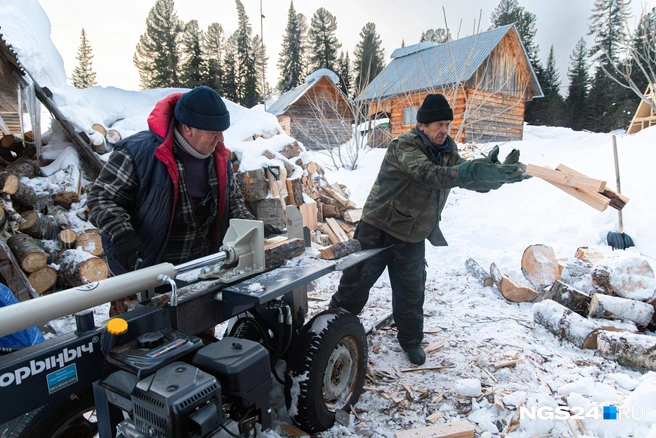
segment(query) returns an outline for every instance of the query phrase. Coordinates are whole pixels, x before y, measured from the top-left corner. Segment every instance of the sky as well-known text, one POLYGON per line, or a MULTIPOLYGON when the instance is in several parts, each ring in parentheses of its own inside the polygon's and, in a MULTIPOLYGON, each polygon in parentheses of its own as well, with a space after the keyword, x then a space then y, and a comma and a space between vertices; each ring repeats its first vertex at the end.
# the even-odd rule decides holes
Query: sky
MULTIPOLYGON (((528 438, 534 436, 570 436, 572 426, 588 437, 618 438, 641 437, 656 438, 656 372, 626 367, 594 350, 582 350, 549 332, 534 320, 535 302, 512 303, 505 300, 495 286, 485 287, 467 272, 464 261, 472 257, 484 270, 493 263, 517 281, 526 283, 520 264, 525 248, 537 244, 548 246, 569 269, 577 249, 584 246, 603 255, 600 263, 615 267, 631 260, 647 262, 653 271, 656 266, 656 231, 653 226, 656 199, 653 195, 653 164, 656 159, 656 126, 632 135, 616 132, 623 194, 631 199, 623 210, 624 230, 637 244, 626 250, 613 251, 606 243, 607 232, 618 232, 618 214, 612 207, 600 212, 536 177, 483 194, 455 188, 450 192, 440 225, 449 247, 426 246, 425 346, 437 346, 427 354, 426 367, 442 367, 428 371, 406 372, 410 365, 397 342, 395 328, 376 330, 368 339, 368 372, 373 377, 355 407, 359 413, 348 428, 337 424, 321 435, 325 438, 349 436, 393 438, 398 430, 430 426, 432 417, 438 424, 466 420, 476 427, 481 438, 492 438, 518 418, 518 408, 553 408, 564 403, 586 413, 604 406, 620 406, 642 414, 642 418, 620 418, 614 421, 584 417, 580 425, 559 420, 521 418, 508 438, 528 438), (515 367, 496 367, 496 363, 516 359, 515 367)), ((565 128, 524 126, 523 140, 500 144, 502 159, 513 147, 521 151, 521 162, 553 167, 560 163, 616 188, 611 134, 578 132, 565 128)), ((89 130, 89 120, 113 120, 128 133, 146 128, 146 117, 156 101, 174 90, 160 89, 137 92, 101 87, 79 90, 63 85, 54 90, 57 105, 80 130, 89 130)), ((276 153, 295 140, 283 134, 274 116, 258 108, 248 109, 227 101, 232 123, 225 133, 225 144, 241 157, 241 171, 274 164, 261 154, 266 149, 276 153), (257 140, 245 141, 258 133, 257 140)), ((27 0, 14 12, 22 18, 10 32, 24 66, 43 80, 60 77, 61 59, 48 40, 34 41, 34 33, 22 20, 32 19, 38 29, 46 24, 27 0)), ((385 149, 362 150, 357 170, 332 169, 326 156, 306 151, 300 156, 304 163, 314 161, 324 167, 327 182, 344 184, 354 204, 363 206, 385 154, 385 149)), ((366 329, 392 312, 389 276, 383 274, 371 290, 370 300, 359 318, 366 329)), ((56 160, 47 169, 52 173, 73 163, 74 148, 55 127, 49 134, 43 157, 56 160)), ((342 275, 336 271, 313 282, 309 306, 312 316, 324 310, 342 275)), ((276 383, 271 394, 273 423, 261 436, 271 438, 287 436, 284 429, 291 421, 284 405, 282 387, 276 383)), ((645 291, 656 292, 654 275, 625 274, 622 279, 643 283, 645 291)), ((72 316, 50 322, 57 334, 72 331, 72 316)), ((98 326, 106 321, 108 304, 94 310, 98 326)), ((578 289, 591 291, 592 283, 583 276, 577 282, 578 289)), ((290 264, 311 262, 307 254, 291 260, 290 264)), ((6 23, 8 8, 0 8, 0 23, 6 23)), ((592 323, 605 327, 612 322, 593 318, 592 323)), ((478 153, 490 149, 494 144, 480 144, 478 153)), ((642 337, 653 342, 654 332, 646 331, 642 337)), ((260 276, 250 282, 264 281, 260 276)))
MULTIPOLYGON (((134 51, 140 35, 145 32, 145 20, 155 0, 115 0, 110 3, 84 0, 38 0, 51 21, 51 38, 64 60, 68 78, 77 64, 76 55, 79 46, 81 29, 85 29, 94 54, 93 65, 99 85, 135 90, 140 86, 138 72, 132 61, 134 51)), ((477 27, 484 30, 490 27, 490 15, 500 1, 494 0, 475 0, 444 2, 417 0, 396 1, 384 0, 333 0, 329 2, 314 0, 297 0, 294 4, 296 11, 304 14, 309 22, 318 7, 324 7, 337 18, 337 36, 343 50, 348 50, 352 60, 354 48, 360 39, 359 33, 367 22, 374 22, 381 38, 387 62, 391 53, 405 41, 406 46, 418 42, 422 32, 431 28, 445 28, 445 16, 452 35, 470 36, 477 27)), ((551 45, 553 45, 562 88, 566 90, 569 58, 577 41, 583 37, 590 43, 588 22, 595 0, 520 0, 519 4, 537 16, 536 42, 540 48, 540 58, 545 66, 551 45)), ((290 2, 286 0, 262 0, 262 13, 266 18, 260 20, 260 0, 242 0, 254 32, 263 35, 268 57, 267 80, 272 87, 277 84, 279 75, 276 65, 281 48, 290 2)), ((202 30, 213 22, 219 22, 228 35, 238 27, 235 3, 231 0, 179 0, 174 4, 179 18, 186 22, 192 19, 197 19, 202 30)), ((651 0, 632 0, 632 14, 636 17, 651 0)))

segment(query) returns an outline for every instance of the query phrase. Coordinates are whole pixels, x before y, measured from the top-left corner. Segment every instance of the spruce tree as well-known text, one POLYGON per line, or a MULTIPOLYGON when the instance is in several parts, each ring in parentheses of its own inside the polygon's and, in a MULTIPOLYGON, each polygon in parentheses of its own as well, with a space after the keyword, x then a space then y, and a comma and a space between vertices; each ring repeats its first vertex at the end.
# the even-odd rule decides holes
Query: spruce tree
POLYGON ((174 0, 157 0, 154 7, 150 11, 146 21, 146 32, 140 36, 133 59, 135 65, 139 71, 140 79, 140 85, 142 89, 152 88, 179 87, 180 83, 178 72, 179 54, 178 42, 182 27, 182 23, 178 18, 174 8, 174 0))
POLYGON ((589 81, 589 77, 587 59, 587 48, 585 40, 582 37, 577 43, 570 57, 571 64, 568 70, 569 85, 567 97, 565 101, 566 106, 565 121, 566 126, 578 131, 582 130, 585 125, 585 115, 587 112, 587 104, 589 81))
POLYGON ((204 38, 203 33, 200 29, 197 20, 191 20, 185 26, 181 38, 182 48, 181 52, 182 64, 180 70, 180 76, 182 87, 191 88, 204 84, 204 74, 206 70, 206 63, 202 50, 201 45, 204 38))
POLYGON ((260 36, 260 35, 253 35, 252 44, 254 51, 255 62, 257 81, 257 89, 258 95, 262 96, 264 101, 268 95, 268 90, 265 83, 263 85, 263 79, 265 80, 266 71, 268 66, 268 58, 266 54, 266 48, 260 36))
POLYGON ((220 23, 213 23, 209 25, 204 37, 202 48, 206 63, 206 68, 204 74, 204 83, 215 90, 221 95, 223 92, 222 88, 223 76, 223 64, 225 40, 224 32, 220 23))
POLYGON ((336 36, 337 22, 336 18, 324 8, 318 8, 312 17, 308 34, 308 38, 310 47, 309 64, 309 73, 321 68, 326 68, 336 72, 337 66, 337 53, 341 46, 336 36))
POLYGON ((355 77, 354 84, 354 95, 356 96, 382 71, 385 66, 382 44, 379 34, 377 34, 374 22, 369 22, 363 28, 360 33, 360 40, 356 46, 354 54, 354 73, 355 77))
POLYGON ((288 20, 283 40, 282 49, 279 55, 278 66, 280 73, 280 77, 278 87, 281 92, 285 92, 294 88, 303 83, 305 74, 306 40, 307 25, 304 15, 295 11, 292 0, 288 13, 288 20))
POLYGON ((225 51, 225 55, 223 65, 223 81, 222 83, 223 97, 234 102, 239 102, 239 91, 240 87, 237 64, 237 59, 236 38, 234 34, 226 40, 225 51))
POLYGON ((352 82, 351 65, 348 52, 341 51, 338 61, 337 60, 338 69, 337 73, 340 79, 338 86, 341 90, 346 96, 350 96, 351 92, 352 82))
POLYGON ((261 101, 261 97, 258 93, 258 81, 255 54, 252 44, 252 28, 250 24, 243 5, 240 0, 235 0, 238 14, 238 26, 235 33, 236 39, 238 65, 237 66, 237 73, 240 79, 239 99, 239 103, 247 108, 251 108, 261 101))
POLYGON ((560 78, 555 63, 555 59, 553 46, 551 46, 548 59, 547 65, 543 73, 543 77, 541 85, 544 97, 533 102, 532 101, 534 118, 532 123, 538 125, 562 126, 564 122, 564 112, 565 114, 564 100, 560 92, 560 78))
POLYGON ((83 27, 81 31, 80 43, 76 58, 78 60, 78 64, 74 70, 71 79, 75 88, 82 89, 92 87, 97 85, 96 78, 96 74, 92 68, 92 57, 93 59, 92 49, 86 37, 86 33, 83 27))
POLYGON ((449 31, 445 29, 441 28, 437 28, 435 29, 429 29, 422 33, 420 38, 420 42, 429 41, 436 42, 442 44, 451 41, 451 35, 449 31))

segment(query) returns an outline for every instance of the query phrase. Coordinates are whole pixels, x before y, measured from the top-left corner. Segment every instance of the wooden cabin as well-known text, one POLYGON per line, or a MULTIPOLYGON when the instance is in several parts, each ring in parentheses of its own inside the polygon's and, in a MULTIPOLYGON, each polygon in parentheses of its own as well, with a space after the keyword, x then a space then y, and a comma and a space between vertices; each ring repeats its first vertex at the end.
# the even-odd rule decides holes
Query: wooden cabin
POLYGON ((283 94, 266 110, 277 116, 279 123, 288 135, 303 143, 305 147, 311 150, 319 150, 338 146, 348 141, 352 136, 352 125, 354 118, 348 99, 337 86, 338 78, 336 74, 327 69, 320 69, 307 77, 305 83, 283 94))
POLYGON ((19 108, 19 89, 27 86, 24 76, 24 71, 17 58, 16 54, 10 46, 5 42, 4 38, 0 37, 0 137, 10 134, 16 134, 21 135, 21 108, 19 108))
POLYGON ((389 118, 391 135, 395 137, 416 125, 416 113, 424 99, 429 93, 440 93, 446 96, 454 110, 454 120, 451 127, 451 136, 458 142, 480 142, 522 140, 526 102, 543 94, 515 26, 511 24, 446 43, 425 42, 397 49, 391 55, 392 60, 355 100, 369 104, 368 114, 370 118, 389 118))
POLYGON ((627 131, 628 134, 633 134, 638 132, 643 129, 656 125, 656 113, 653 106, 656 106, 656 102, 653 84, 650 84, 647 88, 644 95, 653 105, 649 105, 645 100, 641 99, 637 109, 627 131))

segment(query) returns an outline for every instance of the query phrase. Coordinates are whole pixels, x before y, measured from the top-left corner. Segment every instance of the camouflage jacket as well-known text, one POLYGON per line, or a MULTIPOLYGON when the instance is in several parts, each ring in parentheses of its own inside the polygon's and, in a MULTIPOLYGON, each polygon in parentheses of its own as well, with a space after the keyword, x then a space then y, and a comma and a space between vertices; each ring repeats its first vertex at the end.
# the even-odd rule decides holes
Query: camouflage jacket
MULTIPOLYGON (((439 228, 440 217, 451 188, 461 185, 458 175, 458 165, 466 161, 458 155, 456 147, 451 153, 442 153, 441 165, 429 145, 427 145, 415 129, 410 129, 392 141, 389 146, 375 182, 364 206, 362 220, 401 240, 408 242, 419 242, 427 238, 435 246, 446 246, 447 243, 439 228)), ((450 136, 446 141, 453 142, 450 136)))

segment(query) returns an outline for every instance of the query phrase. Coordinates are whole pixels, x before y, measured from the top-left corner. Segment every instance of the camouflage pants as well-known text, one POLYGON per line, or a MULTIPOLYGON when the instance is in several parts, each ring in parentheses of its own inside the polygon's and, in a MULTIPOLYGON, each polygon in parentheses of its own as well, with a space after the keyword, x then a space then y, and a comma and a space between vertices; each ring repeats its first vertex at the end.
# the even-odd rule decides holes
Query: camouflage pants
POLYGON ((355 314, 359 314, 367 303, 370 289, 387 267, 391 283, 392 295, 393 317, 398 329, 397 339, 402 347, 406 349, 418 346, 423 339, 423 307, 426 276, 425 261, 425 241, 411 243, 400 240, 365 222, 360 222, 354 236, 360 242, 363 249, 392 247, 344 271, 337 291, 331 299, 330 307, 341 307, 355 314))

